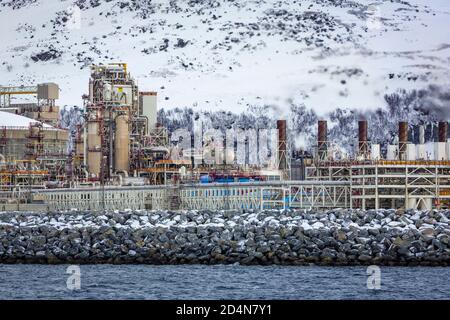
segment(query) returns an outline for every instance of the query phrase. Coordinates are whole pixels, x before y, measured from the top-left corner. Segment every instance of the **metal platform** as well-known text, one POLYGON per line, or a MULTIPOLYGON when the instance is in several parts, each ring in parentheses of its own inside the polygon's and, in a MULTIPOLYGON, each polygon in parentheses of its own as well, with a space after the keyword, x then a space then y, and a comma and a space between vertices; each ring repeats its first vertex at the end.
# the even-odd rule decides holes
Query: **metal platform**
POLYGON ((307 179, 314 181, 348 181, 351 185, 351 207, 364 209, 380 209, 397 208, 429 210, 435 208, 448 208, 450 204, 450 161, 430 161, 420 160, 416 161, 380 160, 378 161, 326 162, 307 168, 307 179))
POLYGON ((329 181, 292 181, 286 182, 275 181, 271 182, 264 182, 217 184, 202 184, 166 186, 116 187, 43 190, 34 190, 34 198, 39 199, 51 210, 69 210, 73 209, 86 210, 122 210, 126 209, 173 210, 185 210, 192 209, 197 210, 208 209, 215 210, 282 209, 291 208, 312 209, 347 208, 351 205, 350 192, 350 183, 345 181, 341 182, 329 181))

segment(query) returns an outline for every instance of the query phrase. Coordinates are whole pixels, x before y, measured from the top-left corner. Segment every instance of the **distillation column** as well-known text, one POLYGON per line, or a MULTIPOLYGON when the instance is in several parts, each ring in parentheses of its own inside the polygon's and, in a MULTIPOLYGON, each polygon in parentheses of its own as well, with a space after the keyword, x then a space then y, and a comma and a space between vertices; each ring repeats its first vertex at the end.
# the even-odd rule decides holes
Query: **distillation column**
POLYGON ((101 147, 100 123, 96 121, 89 121, 87 125, 87 132, 88 130, 87 138, 87 142, 88 146, 87 151, 87 161, 89 172, 90 174, 95 176, 96 178, 100 178, 101 166, 101 160, 102 156, 101 147))
POLYGON ((115 172, 128 172, 130 164, 130 154, 129 121, 129 117, 126 115, 117 115, 115 123, 116 127, 115 136, 115 143, 114 147, 115 151, 114 155, 115 161, 115 172))

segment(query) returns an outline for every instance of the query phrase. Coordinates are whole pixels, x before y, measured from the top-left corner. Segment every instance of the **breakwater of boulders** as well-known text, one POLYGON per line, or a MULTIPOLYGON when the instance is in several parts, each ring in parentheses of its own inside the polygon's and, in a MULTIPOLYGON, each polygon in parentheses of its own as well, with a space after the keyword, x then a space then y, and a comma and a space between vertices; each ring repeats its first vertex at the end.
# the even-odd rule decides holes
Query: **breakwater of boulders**
POLYGON ((47 213, 0 212, 0 263, 47 263, 92 264, 101 263, 124 264, 238 264, 323 265, 450 265, 450 211, 413 211, 387 210, 367 211, 343 209, 336 209, 324 212, 297 210, 270 210, 255 212, 221 211, 120 211, 101 213, 76 211, 47 213))

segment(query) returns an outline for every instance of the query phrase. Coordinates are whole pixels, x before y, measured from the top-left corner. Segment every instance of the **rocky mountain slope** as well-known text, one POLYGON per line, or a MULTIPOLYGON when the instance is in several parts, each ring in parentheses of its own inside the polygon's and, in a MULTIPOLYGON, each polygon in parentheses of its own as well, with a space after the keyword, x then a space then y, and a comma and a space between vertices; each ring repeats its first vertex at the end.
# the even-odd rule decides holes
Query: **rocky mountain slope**
MULTIPOLYGON (((450 44, 446 31, 450 25, 450 4, 447 0, 369 1, 335 0, 300 1, 276 0, 218 1, 214 0, 128 1, 94 0, 0 0, 0 28, 3 34, 0 55, 1 85, 17 85, 53 81, 61 85, 61 105, 81 107, 81 95, 86 92, 90 64, 123 61, 129 63, 129 68, 143 90, 159 91, 160 121, 172 129, 191 123, 187 115, 206 117, 211 125, 220 129, 230 123, 245 128, 274 127, 273 119, 288 118, 296 147, 306 147, 313 144, 317 119, 323 117, 330 119, 330 136, 349 152, 355 140, 356 120, 366 118, 370 121, 369 136, 373 142, 388 143, 395 139, 396 122, 404 119, 416 124, 448 118, 450 87, 450 44)), ((79 111, 67 109, 63 114, 63 125, 71 128, 79 121, 79 111)), ((435 130, 431 125, 427 130, 427 139, 433 139, 435 130)))
POLYGON ((0 55, 1 84, 5 85, 52 81, 61 83, 62 105, 81 105, 81 93, 87 91, 88 66, 92 63, 126 61, 143 89, 160 91, 160 106, 165 108, 184 107, 207 110, 223 109, 239 112, 250 106, 270 105, 280 114, 287 110, 292 102, 300 102, 320 114, 339 108, 371 109, 385 106, 384 95, 400 89, 421 89, 431 84, 448 85, 449 77, 450 44, 446 32, 450 24, 450 4, 444 0, 402 0, 380 1, 325 0, 309 1, 274 0, 220 1, 213 0, 127 1, 95 0, 0 0, 0 26, 3 34, 0 55))

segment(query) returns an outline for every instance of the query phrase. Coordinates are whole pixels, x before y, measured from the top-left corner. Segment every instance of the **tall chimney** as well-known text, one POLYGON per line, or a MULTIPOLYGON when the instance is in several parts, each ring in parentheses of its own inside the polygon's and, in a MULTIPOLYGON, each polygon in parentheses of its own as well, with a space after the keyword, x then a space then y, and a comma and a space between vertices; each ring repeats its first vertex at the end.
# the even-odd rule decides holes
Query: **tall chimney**
POLYGON ((194 151, 195 149, 195 135, 193 131, 191 134, 191 162, 192 172, 194 171, 195 165, 194 151))
POLYGON ((438 129, 438 141, 441 142, 447 142, 448 132, 448 122, 439 122, 438 129))
POLYGON ((320 160, 325 160, 327 157, 327 121, 323 120, 319 120, 318 123, 318 155, 320 160))
POLYGON ((406 160, 406 156, 408 139, 408 122, 399 122, 399 159, 402 160, 406 160))
POLYGON ((360 155, 367 156, 368 150, 368 143, 367 145, 368 137, 367 139, 368 134, 368 130, 367 121, 365 120, 360 120, 358 123, 358 133, 359 141, 358 145, 359 147, 358 152, 360 155))
POLYGON ((279 170, 283 170, 287 169, 287 165, 286 152, 287 148, 286 137, 286 120, 277 120, 278 138, 278 168, 279 170))

